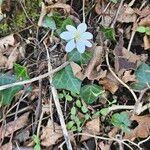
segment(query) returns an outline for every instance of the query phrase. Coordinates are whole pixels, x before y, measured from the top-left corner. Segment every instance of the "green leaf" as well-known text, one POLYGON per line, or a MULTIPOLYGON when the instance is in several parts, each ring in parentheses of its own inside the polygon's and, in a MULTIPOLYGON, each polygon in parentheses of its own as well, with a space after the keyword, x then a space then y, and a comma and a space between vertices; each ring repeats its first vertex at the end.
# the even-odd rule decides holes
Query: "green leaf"
POLYGON ((68 93, 65 97, 67 101, 72 101, 73 99, 68 93))
POLYGON ((14 64, 14 67, 15 73, 18 79, 23 78, 21 79, 27 80, 25 79, 29 79, 29 77, 27 72, 27 68, 23 66, 22 66, 19 64, 14 64))
POLYGON ((46 15, 44 18, 42 25, 43 27, 50 28, 52 30, 56 30, 56 25, 54 19, 51 17, 46 15))
POLYGON ((3 0, 0 0, 0 8, 3 2, 3 0))
POLYGON ((142 63, 139 67, 135 72, 136 80, 137 78, 138 82, 133 84, 132 83, 132 88, 137 90, 141 90, 147 87, 148 85, 149 83, 150 85, 150 66, 145 63, 142 63))
POLYGON ((129 118, 128 113, 124 112, 119 113, 121 114, 117 113, 116 112, 113 116, 112 114, 111 123, 115 126, 121 128, 122 130, 126 132, 126 131, 130 131, 129 126, 130 128, 131 122, 131 120, 129 118))
POLYGON ((73 126, 75 123, 74 121, 69 121, 67 124, 67 129, 69 129, 70 130, 73 126))
POLYGON ((87 51, 86 51, 83 53, 82 54, 80 53, 75 49, 73 51, 69 52, 67 56, 69 61, 72 61, 79 64, 79 65, 84 64, 86 64, 92 57, 92 53, 87 51))
POLYGON ((150 35, 150 27, 146 27, 146 34, 149 35, 150 35))
POLYGON ((76 102, 76 106, 79 108, 81 108, 82 104, 81 106, 81 101, 78 99, 76 102))
POLYGON ((53 78, 53 85, 58 89, 65 89, 75 93, 79 94, 81 86, 82 81, 77 78, 73 75, 73 72, 71 67, 70 65, 66 67, 60 71, 55 74, 53 78))
POLYGON ((61 32, 65 31, 66 30, 66 26, 69 25, 73 25, 74 27, 74 23, 70 17, 68 17, 62 22, 61 29, 60 27, 61 32))
POLYGON ((101 29, 100 27, 100 32, 101 30, 104 34, 105 38, 111 40, 112 41, 116 41, 115 36, 115 32, 113 28, 106 27, 102 27, 101 29))
POLYGON ((138 28, 137 26, 137 31, 141 33, 145 33, 146 32, 146 28, 143 26, 139 26, 138 28))
POLYGON ((81 109, 83 113, 87 113, 88 111, 88 109, 84 106, 82 106, 81 109))
POLYGON ((101 93, 103 93, 102 87, 94 84, 90 85, 86 85, 81 88, 80 93, 81 97, 87 104, 91 104, 96 101, 98 97, 99 97, 101 93))
POLYGON ((41 150, 41 146, 38 144, 37 143, 34 147, 34 150, 41 150))
POLYGON ((76 115, 77 112, 76 107, 72 107, 71 111, 71 115, 76 115))
POLYGON ((109 108, 103 108, 100 110, 100 114, 103 114, 101 115, 106 116, 108 114, 109 110, 109 108))
MULTIPOLYGON (((16 93, 17 94, 22 88, 23 90, 23 85, 19 85, 17 86, 16 86, 3 90, 0 91, 0 105, 8 105, 10 104, 12 100, 16 93)), ((4 74, 0 74, 0 86, 3 85, 9 84, 13 83, 17 81, 17 77, 15 76, 8 75, 4 74)))

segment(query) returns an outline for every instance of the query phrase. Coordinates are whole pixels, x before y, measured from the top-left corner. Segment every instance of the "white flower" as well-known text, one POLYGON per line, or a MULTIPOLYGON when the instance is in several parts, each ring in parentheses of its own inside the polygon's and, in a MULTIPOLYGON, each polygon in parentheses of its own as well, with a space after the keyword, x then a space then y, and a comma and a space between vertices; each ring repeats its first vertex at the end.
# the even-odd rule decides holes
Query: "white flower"
POLYGON ((66 52, 71 52, 74 48, 78 48, 77 49, 80 53, 84 53, 86 45, 88 47, 92 47, 91 41, 90 43, 89 40, 93 38, 93 36, 90 32, 86 32, 87 28, 87 25, 84 23, 82 23, 78 25, 77 28, 77 30, 74 26, 70 25, 67 25, 66 28, 68 31, 65 31, 60 34, 60 37, 68 42, 69 43, 67 43, 65 48, 66 52))

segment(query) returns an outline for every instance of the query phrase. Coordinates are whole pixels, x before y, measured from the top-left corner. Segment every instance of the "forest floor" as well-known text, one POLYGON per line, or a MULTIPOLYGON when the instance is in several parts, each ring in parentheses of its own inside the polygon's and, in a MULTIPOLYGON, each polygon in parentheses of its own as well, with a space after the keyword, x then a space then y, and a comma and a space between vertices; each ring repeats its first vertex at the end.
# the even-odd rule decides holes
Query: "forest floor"
POLYGON ((0 0, 0 110, 0 150, 55 150, 59 149, 64 150, 150 150, 150 4, 149 0, 33 0, 0 0))

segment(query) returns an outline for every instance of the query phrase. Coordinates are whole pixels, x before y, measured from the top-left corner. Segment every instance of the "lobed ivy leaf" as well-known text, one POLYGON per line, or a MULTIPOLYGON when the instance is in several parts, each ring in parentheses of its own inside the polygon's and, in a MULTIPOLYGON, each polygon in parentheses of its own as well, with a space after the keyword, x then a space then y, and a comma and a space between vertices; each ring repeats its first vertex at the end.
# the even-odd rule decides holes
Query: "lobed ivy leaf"
POLYGON ((65 89, 71 91, 71 92, 79 94, 81 86, 82 81, 75 77, 72 70, 71 66, 69 66, 71 65, 67 66, 63 69, 55 74, 53 78, 53 85, 58 89, 65 89))
POLYGON ((19 65, 21 64, 16 64, 15 62, 14 67, 15 73, 18 79, 22 78, 22 79, 26 80, 29 79, 28 73, 27 72, 27 68, 23 66, 19 65))
POLYGON ((86 85, 81 88, 80 93, 81 98, 88 104, 91 104, 96 101, 98 97, 99 97, 102 92, 103 94, 103 90, 102 87, 94 84, 90 85, 86 85))
POLYGON ((132 88, 137 90, 141 90, 147 87, 150 83, 150 66, 145 63, 142 63, 135 72, 136 80, 137 78, 138 82, 133 84, 132 83, 132 88))
POLYGON ((44 17, 44 19, 42 25, 43 27, 50 28, 52 30, 56 30, 56 24, 53 18, 47 15, 44 17))
MULTIPOLYGON (((20 85, 16 86, 3 90, 0 91, 0 105, 9 105, 11 102, 16 93, 18 93, 22 88, 23 90, 23 85, 20 85)), ((13 83, 17 81, 17 77, 15 76, 8 75, 4 74, 0 74, 0 86, 3 85, 9 84, 13 83)))
POLYGON ((131 120, 129 118, 128 113, 124 112, 119 113, 121 114, 117 113, 114 113, 116 114, 112 115, 111 122, 114 126, 121 128, 122 130, 126 132, 130 131, 129 126, 130 128, 131 122, 131 120))
POLYGON ((86 64, 92 57, 92 53, 87 51, 83 52, 85 53, 79 53, 75 48, 73 51, 69 52, 67 56, 69 61, 72 61, 80 65, 82 64, 86 64))

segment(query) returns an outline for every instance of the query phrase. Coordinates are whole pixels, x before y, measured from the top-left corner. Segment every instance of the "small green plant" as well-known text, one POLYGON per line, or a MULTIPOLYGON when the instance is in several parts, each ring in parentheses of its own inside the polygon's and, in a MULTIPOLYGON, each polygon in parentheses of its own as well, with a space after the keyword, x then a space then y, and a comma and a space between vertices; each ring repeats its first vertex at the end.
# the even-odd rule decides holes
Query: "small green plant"
POLYGON ((127 112, 123 112, 119 113, 116 113, 112 115, 111 122, 113 125, 121 129, 125 132, 130 132, 130 128, 129 128, 131 125, 131 120, 130 120, 127 112))
POLYGON ((35 135, 33 135, 32 138, 35 144, 34 149, 35 150, 41 150, 40 141, 40 139, 35 135))
POLYGON ((137 29, 138 32, 148 34, 146 35, 150 35, 150 27, 138 26, 137 29))

